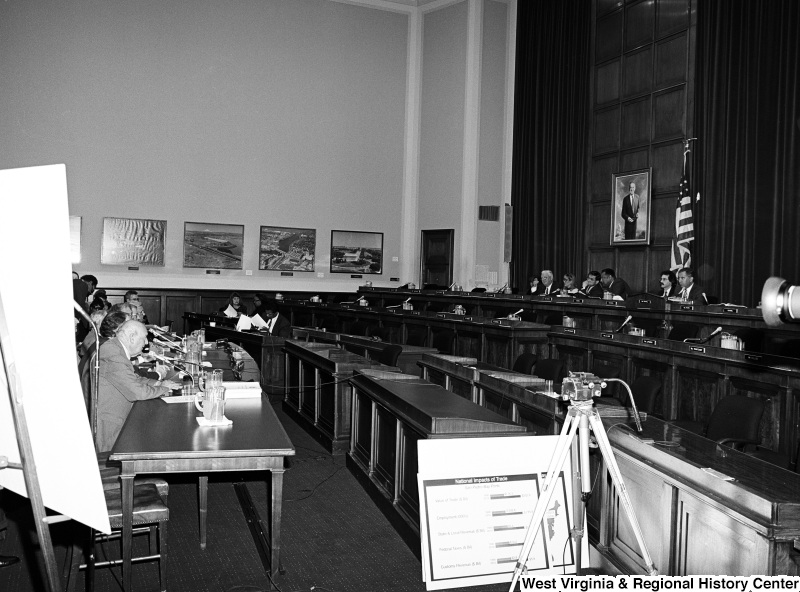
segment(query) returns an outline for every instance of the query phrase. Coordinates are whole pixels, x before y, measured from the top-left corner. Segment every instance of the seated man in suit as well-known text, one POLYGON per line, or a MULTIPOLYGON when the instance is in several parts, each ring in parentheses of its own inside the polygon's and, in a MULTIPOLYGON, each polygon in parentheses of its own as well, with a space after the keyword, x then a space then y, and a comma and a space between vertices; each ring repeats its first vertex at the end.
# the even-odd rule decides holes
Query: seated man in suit
POLYGON ((661 271, 660 282, 660 286, 663 293, 662 296, 665 299, 678 296, 679 290, 677 284, 677 279, 675 273, 670 270, 661 271))
POLYGON ((601 275, 599 271, 593 270, 588 273, 587 278, 583 283, 583 286, 581 292, 588 297, 603 299, 603 289, 601 283, 601 275))
POLYGON ((138 291, 131 289, 126 292, 124 296, 124 301, 130 305, 131 309, 131 315, 134 320, 140 321, 146 325, 150 324, 145 312, 139 299, 138 291))
POLYGON ((615 299, 619 299, 623 300, 627 298, 630 292, 630 289, 627 283, 622 278, 616 278, 614 269, 606 268, 601 271, 601 283, 605 292, 611 293, 615 299))
POLYGON ((536 288, 537 289, 531 291, 532 295, 542 296, 549 295, 554 295, 558 293, 558 289, 553 285, 554 275, 551 270, 543 270, 541 273, 541 281, 536 288))
POLYGON ((155 398, 169 394, 171 390, 182 387, 180 383, 145 378, 135 373, 130 359, 139 355, 147 341, 147 329, 140 321, 128 320, 121 325, 113 338, 106 340, 100 347, 100 379, 98 392, 97 413, 98 420, 97 435, 97 451, 104 452, 111 450, 135 401, 155 398))
POLYGON ((284 316, 280 314, 276 300, 272 299, 266 299, 262 301, 262 312, 260 314, 267 324, 266 331, 272 335, 279 337, 291 337, 292 331, 292 327, 290 321, 284 316))
POLYGON ((708 301, 703 289, 698 285, 694 283, 693 269, 686 267, 680 270, 677 275, 678 282, 682 288, 679 294, 680 301, 689 302, 694 304, 707 305, 708 301))

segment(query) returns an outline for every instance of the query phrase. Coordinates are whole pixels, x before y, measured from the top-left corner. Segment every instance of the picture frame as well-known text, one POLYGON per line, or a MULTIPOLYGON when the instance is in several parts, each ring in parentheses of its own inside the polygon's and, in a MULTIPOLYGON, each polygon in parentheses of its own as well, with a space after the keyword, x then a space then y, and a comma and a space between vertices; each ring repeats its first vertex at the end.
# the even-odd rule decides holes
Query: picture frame
POLYGON ((645 245, 649 244, 651 239, 651 214, 652 210, 651 191, 652 168, 647 168, 626 172, 612 174, 612 194, 610 236, 610 245, 615 246, 622 246, 645 245), (634 200, 630 199, 632 189, 635 196, 634 200))
POLYGON ((365 275, 382 274, 383 246, 384 233, 359 231, 331 230, 330 273, 364 274, 365 275))
POLYGON ((316 229, 272 226, 261 226, 259 237, 259 270, 313 272, 315 263, 316 237, 316 229))
POLYGON ((165 243, 167 220, 159 220, 104 217, 103 222, 103 231, 101 249, 101 264, 110 265, 133 266, 151 266, 164 267, 165 243))
POLYGON ((244 225, 230 224, 190 222, 184 221, 183 260, 183 268, 243 269, 244 225))

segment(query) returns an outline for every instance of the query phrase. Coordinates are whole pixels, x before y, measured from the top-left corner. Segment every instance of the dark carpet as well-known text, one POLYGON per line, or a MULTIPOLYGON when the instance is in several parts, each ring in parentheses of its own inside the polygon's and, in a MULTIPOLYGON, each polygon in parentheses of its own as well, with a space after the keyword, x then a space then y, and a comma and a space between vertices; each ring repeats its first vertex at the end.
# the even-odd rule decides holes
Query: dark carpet
MULTIPOLYGON (((419 561, 345 466, 345 456, 333 457, 281 410, 277 399, 273 399, 273 405, 297 451, 284 478, 284 498, 282 532, 282 563, 285 573, 276 577, 275 583, 282 592, 358 592, 377 591, 420 592, 425 590, 419 561)), ((264 522, 268 518, 266 486, 257 473, 222 473, 210 476, 208 499, 208 547, 202 552, 198 541, 196 475, 170 476, 168 544, 169 549, 167 590, 171 592, 256 592, 270 589, 270 581, 262 566, 234 489, 235 482, 244 482, 264 522)), ((0 554, 21 556, 20 564, 0 569, 0 591, 26 592, 44 590, 35 542, 36 535, 28 500, 8 491, 2 491, 0 500, 10 519, 6 541, 0 543, 0 554)), ((134 589, 144 591, 159 590, 157 563, 146 563, 133 566, 134 589)), ((62 566, 68 544, 77 536, 75 524, 67 523, 52 527, 57 559, 62 566)), ((95 590, 101 592, 121 590, 121 568, 96 571, 95 590)), ((508 589, 507 584, 459 589, 477 592, 497 592, 508 589)), ((107 557, 118 557, 117 545, 110 543, 104 546, 107 557)), ((146 550, 145 537, 136 537, 134 552, 146 550)), ((81 571, 75 590, 85 590, 85 577, 81 571)))

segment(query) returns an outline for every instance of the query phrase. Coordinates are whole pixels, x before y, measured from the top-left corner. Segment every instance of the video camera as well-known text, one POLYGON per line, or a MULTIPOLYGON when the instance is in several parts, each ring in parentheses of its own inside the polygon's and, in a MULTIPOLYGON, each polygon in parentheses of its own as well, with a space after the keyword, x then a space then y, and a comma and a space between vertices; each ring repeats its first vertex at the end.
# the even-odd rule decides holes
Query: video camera
POLYGON ((570 372, 568 376, 563 379, 561 391, 561 398, 565 401, 569 400, 574 402, 579 401, 587 401, 594 397, 600 397, 602 389, 606 387, 606 382, 595 375, 587 372, 570 372))

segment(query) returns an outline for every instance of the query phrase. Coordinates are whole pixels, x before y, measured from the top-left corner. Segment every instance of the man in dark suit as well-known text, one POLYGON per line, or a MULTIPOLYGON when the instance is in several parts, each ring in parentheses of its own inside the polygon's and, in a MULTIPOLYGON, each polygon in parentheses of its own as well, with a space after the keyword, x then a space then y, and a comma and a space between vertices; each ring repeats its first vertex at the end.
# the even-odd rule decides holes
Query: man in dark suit
POLYGON ((636 239, 636 231, 638 216, 640 205, 640 197, 635 193, 636 185, 634 181, 629 184, 629 194, 625 196, 622 203, 621 214, 624 221, 624 228, 625 240, 631 240, 636 239))
POLYGON ((560 291, 554 286, 554 273, 550 270, 543 270, 541 273, 541 282, 537 285, 535 290, 531 290, 531 294, 536 296, 555 295, 560 291))
POLYGON ((677 284, 677 279, 675 273, 670 270, 661 271, 660 281, 660 285, 662 292, 662 297, 665 299, 678 296, 679 290, 677 284))
POLYGON ((276 300, 272 299, 262 301, 262 311, 261 315, 267 323, 267 332, 278 337, 291 337, 292 331, 292 327, 290 322, 287 318, 280 314, 276 300))
POLYGON ((588 273, 587 278, 583 284, 582 293, 591 298, 597 298, 602 299, 604 291, 601 282, 601 275, 599 271, 593 270, 588 273))
POLYGON ((680 270, 677 275, 678 282, 681 286, 681 290, 678 296, 682 301, 702 305, 707 305, 708 301, 704 289, 694 282, 693 269, 686 267, 680 270))
POLYGON ((128 320, 121 325, 113 338, 109 339, 100 346, 100 376, 97 409, 98 424, 97 433, 97 451, 104 452, 111 450, 135 401, 155 398, 169 394, 172 389, 181 388, 181 384, 167 380, 158 380, 137 375, 134 371, 131 358, 138 356, 147 342, 147 329, 140 321, 128 320))
POLYGON ((630 293, 630 288, 625 280, 618 278, 616 278, 614 270, 610 268, 606 268, 601 271, 601 282, 604 292, 608 292, 612 294, 613 297, 618 297, 623 300, 627 298, 630 293))

